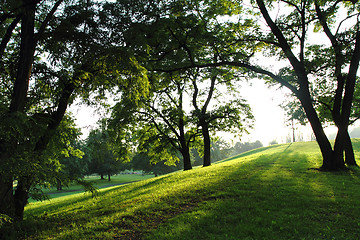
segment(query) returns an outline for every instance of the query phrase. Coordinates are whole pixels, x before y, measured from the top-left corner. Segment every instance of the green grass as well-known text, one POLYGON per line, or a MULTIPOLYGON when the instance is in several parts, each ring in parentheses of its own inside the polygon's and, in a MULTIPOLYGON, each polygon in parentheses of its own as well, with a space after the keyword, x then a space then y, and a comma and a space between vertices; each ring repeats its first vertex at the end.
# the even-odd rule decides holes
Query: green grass
MULTIPOLYGON (((108 181, 107 178, 101 180, 99 176, 94 176, 86 177, 84 180, 92 183, 94 187, 99 188, 103 188, 107 187, 126 183, 148 179, 154 177, 154 175, 129 174, 118 174, 120 175, 111 176, 111 181, 108 181)), ((73 195, 79 193, 84 193, 84 189, 81 185, 74 183, 69 186, 65 187, 63 187, 63 190, 59 191, 55 187, 45 188, 42 189, 45 194, 48 194, 49 199, 52 199, 60 197, 73 195)), ((31 198, 29 202, 37 202, 31 198)))
MULTIPOLYGON (((359 239, 360 233, 360 169, 337 172, 322 172, 312 169, 321 165, 321 157, 315 142, 277 145, 255 150, 204 168, 197 168, 190 171, 180 172, 129 184, 100 190, 98 197, 93 199, 89 194, 78 194, 40 203, 32 203, 26 209, 24 222, 17 224, 11 233, 14 238, 29 239, 205 239, 223 240, 234 239, 359 239)), ((354 139, 355 155, 359 156, 360 141, 354 139)))

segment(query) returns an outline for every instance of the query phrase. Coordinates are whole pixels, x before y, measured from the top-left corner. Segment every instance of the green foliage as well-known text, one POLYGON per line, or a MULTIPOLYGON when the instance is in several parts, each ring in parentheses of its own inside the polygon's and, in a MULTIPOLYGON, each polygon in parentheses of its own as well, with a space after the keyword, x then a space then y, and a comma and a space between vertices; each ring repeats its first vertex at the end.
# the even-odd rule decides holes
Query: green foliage
POLYGON ((90 160, 89 165, 88 174, 96 173, 100 175, 107 175, 109 176, 117 173, 124 168, 123 161, 120 159, 128 159, 127 153, 120 152, 121 156, 116 156, 116 154, 119 154, 119 149, 115 150, 109 132, 104 125, 98 129, 92 130, 86 140, 86 146, 88 149, 87 153, 90 160))
POLYGON ((232 155, 237 155, 248 151, 262 147, 263 147, 263 144, 258 140, 254 142, 244 142, 246 143, 237 142, 232 149, 232 155))
POLYGON ((13 222, 12 218, 4 214, 0 214, 0 230, 1 228, 1 227, 5 225, 13 222))
MULTIPOLYGON (((106 3, 79 0, 52 1, 7 3, 1 6, 0 13, 1 18, 0 83, 0 113, 2 121, 0 128, 0 141, 1 145, 0 167, 1 181, 17 180, 26 182, 26 184, 19 184, 17 190, 24 193, 14 197, 25 196, 19 201, 25 204, 31 188, 43 182, 65 182, 74 176, 65 176, 70 172, 64 169, 65 164, 61 164, 59 159, 74 158, 81 156, 81 152, 72 146, 74 142, 72 138, 75 133, 65 117, 66 109, 73 101, 78 96, 88 100, 89 104, 103 100, 108 92, 117 93, 127 92, 121 96, 136 102, 148 92, 147 70, 141 66, 129 48, 125 47, 124 39, 115 39, 107 34, 115 28, 110 29, 108 23, 103 21, 102 17, 106 11, 106 3), (70 127, 64 129, 62 125, 70 127)), ((127 11, 122 11, 122 23, 130 23, 134 17, 127 11)), ((13 203, 8 202, 0 207, 2 212, 5 204, 13 207, 13 203)), ((33 188, 34 197, 39 195, 38 189, 33 188)), ((0 189, 5 194, 10 193, 5 189, 0 189)), ((123 7, 130 7, 124 3, 123 7)), ((123 34, 124 30, 118 33, 123 34)))
POLYGON ((141 170, 145 172, 146 173, 152 173, 156 176, 169 173, 181 169, 181 161, 175 163, 177 164, 168 164, 170 163, 167 159, 162 161, 157 160, 157 162, 153 163, 152 161, 152 157, 150 156, 145 152, 141 152, 135 154, 131 161, 131 165, 132 169, 137 170, 141 170))

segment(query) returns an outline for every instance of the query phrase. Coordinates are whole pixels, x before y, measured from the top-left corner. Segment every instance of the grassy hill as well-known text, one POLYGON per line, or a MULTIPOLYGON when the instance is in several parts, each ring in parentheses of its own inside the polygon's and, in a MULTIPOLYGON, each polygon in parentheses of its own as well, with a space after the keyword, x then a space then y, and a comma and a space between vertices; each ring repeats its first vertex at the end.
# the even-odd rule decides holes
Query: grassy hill
MULTIPOLYGON (((95 199, 90 195, 79 194, 40 203, 31 203, 26 209, 24 222, 16 226, 11 233, 13 238, 30 239, 195 239, 227 239, 359 239, 360 235, 360 169, 355 169, 339 172, 322 172, 312 169, 321 165, 321 157, 316 142, 276 145, 251 151, 205 168, 197 168, 191 171, 179 172, 122 186, 113 187, 101 190, 95 199)), ((354 140, 355 154, 359 156, 360 140, 354 140)))

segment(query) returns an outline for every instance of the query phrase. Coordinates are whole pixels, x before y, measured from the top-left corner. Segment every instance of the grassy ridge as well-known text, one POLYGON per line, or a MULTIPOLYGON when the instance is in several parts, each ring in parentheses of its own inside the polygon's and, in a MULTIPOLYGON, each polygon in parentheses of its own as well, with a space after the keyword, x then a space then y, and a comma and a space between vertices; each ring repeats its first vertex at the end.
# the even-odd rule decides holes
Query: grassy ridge
MULTIPOLYGON (((296 144, 277 145, 252 151, 206 168, 199 168, 189 171, 171 174, 130 184, 102 190, 95 199, 88 195, 81 194, 53 200, 49 203, 32 203, 26 209, 26 220, 16 226, 12 236, 27 239, 234 239, 360 239, 360 211, 358 207, 360 203, 360 171, 356 169, 335 173, 318 171, 310 169, 321 165, 319 152, 316 143, 294 143, 296 144)), ((360 140, 354 140, 354 149, 360 149, 360 140)))

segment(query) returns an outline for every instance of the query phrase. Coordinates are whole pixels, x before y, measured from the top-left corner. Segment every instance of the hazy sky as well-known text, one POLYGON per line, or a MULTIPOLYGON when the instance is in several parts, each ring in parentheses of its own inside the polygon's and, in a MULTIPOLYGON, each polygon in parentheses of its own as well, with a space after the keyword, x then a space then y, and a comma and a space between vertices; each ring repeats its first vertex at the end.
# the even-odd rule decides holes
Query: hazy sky
POLYGON ((279 105, 285 100, 286 89, 279 89, 274 87, 270 88, 261 80, 255 79, 251 81, 251 85, 244 83, 240 91, 241 95, 248 101, 252 109, 255 120, 254 129, 249 131, 251 133, 243 138, 252 141, 260 140, 266 146, 270 141, 275 140, 280 143, 290 132, 290 128, 285 126, 285 117, 284 112, 279 105))

